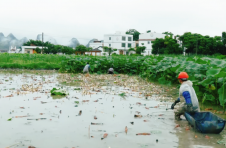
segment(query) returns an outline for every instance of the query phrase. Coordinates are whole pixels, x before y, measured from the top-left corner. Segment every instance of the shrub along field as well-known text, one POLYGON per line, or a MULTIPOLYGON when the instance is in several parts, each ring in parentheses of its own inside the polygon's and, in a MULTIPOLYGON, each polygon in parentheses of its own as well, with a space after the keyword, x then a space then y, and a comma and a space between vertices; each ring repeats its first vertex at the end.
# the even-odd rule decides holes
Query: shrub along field
POLYGON ((138 57, 130 56, 112 56, 108 57, 92 56, 58 55, 21 54, 0 54, 0 68, 13 68, 36 69, 59 69, 60 72, 81 73, 83 69, 87 62, 89 62, 91 67, 91 73, 96 73, 100 74, 105 73, 112 65, 116 73, 127 74, 131 75, 133 74, 138 75, 143 78, 152 81, 158 80, 159 83, 169 85, 174 84, 178 84, 177 76, 181 71, 185 71, 189 74, 189 78, 194 84, 194 88, 197 94, 199 99, 204 103, 208 103, 222 105, 225 109, 226 103, 226 82, 225 84, 226 76, 226 63, 225 56, 221 55, 214 58, 201 56, 193 56, 189 57, 179 56, 136 56, 138 57))
POLYGON ((226 61, 223 56, 218 56, 217 58, 203 57, 185 57, 181 56, 169 57, 164 56, 128 57, 116 57, 66 57, 62 62, 61 72, 71 72, 75 73, 78 72, 82 72, 83 67, 85 63, 89 62, 91 67, 91 72, 100 73, 106 73, 109 67, 112 66, 117 73, 130 74, 135 74, 139 76, 148 80, 158 80, 159 83, 164 84, 170 85, 174 83, 178 84, 177 76, 181 71, 185 71, 189 74, 189 78, 194 84, 194 88, 197 94, 199 99, 204 103, 219 104, 225 108, 226 98, 226 87, 225 83, 226 71, 226 61))
POLYGON ((10 68, 29 69, 58 69, 62 66, 60 66, 61 62, 65 57, 66 56, 55 55, 47 54, 43 55, 39 54, 13 54, 4 53, 0 54, 0 68, 10 68))

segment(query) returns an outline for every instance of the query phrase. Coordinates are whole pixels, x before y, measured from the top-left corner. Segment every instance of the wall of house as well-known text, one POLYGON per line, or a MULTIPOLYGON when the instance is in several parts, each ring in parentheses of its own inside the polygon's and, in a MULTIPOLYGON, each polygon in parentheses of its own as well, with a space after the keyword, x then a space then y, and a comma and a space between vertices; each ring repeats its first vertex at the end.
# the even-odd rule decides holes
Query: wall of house
POLYGON ((139 46, 144 46, 147 48, 144 50, 151 50, 152 49, 152 45, 151 41, 139 41, 139 46), (143 44, 144 45, 142 45, 142 44, 143 44))
POLYGON ((139 35, 139 39, 150 39, 163 38, 165 37, 165 34, 159 33, 155 33, 149 32, 151 33, 144 33, 139 35))
POLYGON ((33 49, 25 49, 25 52, 23 53, 27 53, 30 52, 30 54, 33 54, 33 49))
POLYGON ((127 50, 132 47, 134 47, 134 45, 133 36, 131 35, 121 34, 117 33, 119 34, 108 34, 104 35, 104 46, 111 47, 114 49, 117 48, 115 49, 120 49, 127 50), (125 37, 125 41, 122 40, 123 35, 125 37), (131 41, 128 41, 128 37, 131 37, 131 41), (125 47, 122 47, 122 43, 125 43, 125 47), (131 47, 128 47, 129 42, 131 45, 131 47), (108 38, 111 37, 111 40, 108 38))
MULTIPOLYGON (((37 47, 41 49, 42 49, 42 47, 40 46, 21 46, 21 53, 27 53, 27 51, 30 51, 31 54, 35 53, 33 51, 34 48, 35 50, 37 47)), ((47 48, 48 47, 43 47, 43 48, 47 48)))

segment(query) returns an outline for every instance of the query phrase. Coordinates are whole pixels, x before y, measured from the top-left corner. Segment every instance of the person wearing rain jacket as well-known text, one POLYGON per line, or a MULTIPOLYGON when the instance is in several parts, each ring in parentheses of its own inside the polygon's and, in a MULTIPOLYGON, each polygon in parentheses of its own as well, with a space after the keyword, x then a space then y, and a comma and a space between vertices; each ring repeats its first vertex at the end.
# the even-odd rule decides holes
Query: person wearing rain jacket
POLYGON ((193 83, 189 80, 188 79, 189 77, 187 73, 185 72, 181 72, 178 77, 179 81, 181 84, 179 91, 179 98, 172 104, 171 109, 174 109, 174 106, 181 101, 178 108, 175 111, 175 119, 177 120, 181 120, 180 117, 182 115, 186 112, 190 113, 199 112, 200 112, 199 103, 197 97, 197 96, 193 87, 192 88, 193 83), (183 100, 180 98, 184 98, 183 100), (185 102, 183 101, 184 99, 185 101, 185 102))
POLYGON ((88 62, 87 65, 84 67, 83 72, 84 73, 89 73, 90 69, 90 66, 88 62))
POLYGON ((110 69, 109 67, 108 74, 114 74, 114 70, 112 67, 110 69))

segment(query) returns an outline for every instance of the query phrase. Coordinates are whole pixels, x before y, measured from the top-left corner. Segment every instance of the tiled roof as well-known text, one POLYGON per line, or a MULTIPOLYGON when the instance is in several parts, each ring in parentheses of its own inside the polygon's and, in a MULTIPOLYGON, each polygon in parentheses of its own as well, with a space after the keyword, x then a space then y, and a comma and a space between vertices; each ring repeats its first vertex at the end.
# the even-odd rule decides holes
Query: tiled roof
POLYGON ((91 51, 103 52, 97 48, 94 49, 90 51, 93 52, 91 51))

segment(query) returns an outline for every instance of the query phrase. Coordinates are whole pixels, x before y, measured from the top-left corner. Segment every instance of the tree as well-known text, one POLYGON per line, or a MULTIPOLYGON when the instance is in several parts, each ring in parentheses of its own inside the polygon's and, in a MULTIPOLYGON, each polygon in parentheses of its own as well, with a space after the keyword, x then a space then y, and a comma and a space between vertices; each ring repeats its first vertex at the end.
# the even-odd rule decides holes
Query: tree
POLYGON ((92 47, 87 47, 87 51, 91 51, 92 49, 92 47))
POLYGON ((152 54, 163 54, 164 52, 164 50, 166 47, 164 43, 164 39, 160 38, 156 38, 156 40, 154 41, 152 41, 152 54))
POLYGON ((182 48, 179 47, 179 44, 177 44, 177 40, 172 38, 172 36, 165 36, 165 38, 164 39, 160 38, 160 39, 158 38, 154 41, 152 41, 153 45, 152 43, 152 54, 182 54, 182 48))
POLYGON ((113 49, 112 48, 108 48, 108 51, 109 57, 113 51, 113 49))
POLYGON ((113 51, 117 51, 117 49, 113 49, 113 51))
POLYGON ((182 54, 182 48, 180 48, 178 42, 177 44, 177 40, 172 38, 172 36, 168 37, 170 36, 165 36, 164 43, 165 47, 166 47, 164 51, 164 54, 182 54))
POLYGON ((50 53, 50 49, 49 48, 45 48, 44 46, 43 51, 44 53, 49 54, 50 53))
POLYGON ((72 48, 67 46, 62 46, 61 48, 61 52, 65 54, 72 54, 76 51, 72 48))
POLYGON ((108 48, 110 47, 105 46, 103 47, 104 51, 104 52, 108 52, 108 48))
POLYGON ((23 44, 23 46, 29 46, 33 45, 38 46, 42 46, 42 41, 38 40, 34 40, 30 39, 30 40, 23 44))
POLYGON ((127 34, 133 35, 133 41, 135 41, 139 40, 139 36, 140 34, 137 30, 133 29, 128 29, 130 30, 126 31, 126 35, 127 34))
POLYGON ((218 36, 213 37, 207 36, 203 36, 199 34, 194 34, 190 32, 187 32, 185 33, 179 37, 179 40, 182 41, 182 47, 186 47, 186 53, 191 54, 201 54, 210 55, 218 53, 222 54, 226 53, 224 51, 224 47, 222 39, 222 37, 218 36))
POLYGON ((173 36, 173 33, 166 31, 168 32, 164 32, 161 34, 166 34, 168 37, 168 35, 173 36))
POLYGON ((222 54, 223 52, 225 56, 226 52, 225 49, 226 51, 226 32, 222 32, 222 40, 223 46, 222 51, 223 49, 222 54))
POLYGON ((41 49, 37 47, 35 50, 37 53, 41 53, 41 49))
POLYGON ((78 45, 80 46, 77 46, 75 51, 81 52, 81 54, 84 54, 87 50, 86 46, 82 45, 78 45))
POLYGON ((136 54, 140 54, 147 48, 144 46, 140 46, 136 48, 136 54))
POLYGON ((103 48, 105 52, 108 52, 109 56, 110 56, 113 51, 111 47, 104 46, 103 48))
POLYGON ((134 48, 131 48, 127 51, 131 52, 129 51, 135 51, 135 49, 134 48))

